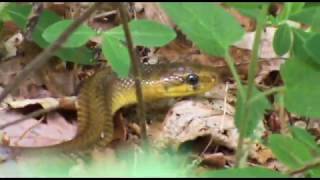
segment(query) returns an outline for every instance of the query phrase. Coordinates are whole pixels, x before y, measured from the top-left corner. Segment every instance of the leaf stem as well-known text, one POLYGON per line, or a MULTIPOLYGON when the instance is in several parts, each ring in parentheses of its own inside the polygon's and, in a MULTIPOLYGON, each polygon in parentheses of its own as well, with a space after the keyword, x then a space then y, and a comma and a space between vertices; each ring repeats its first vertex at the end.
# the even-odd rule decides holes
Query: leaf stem
POLYGON ((239 74, 237 72, 236 67, 234 63, 235 62, 233 58, 231 57, 229 52, 227 51, 225 55, 225 60, 236 82, 241 96, 244 97, 245 95, 244 89, 242 84, 241 81, 239 74))
POLYGON ((281 87, 275 87, 267 90, 255 96, 254 96, 251 98, 250 99, 248 103, 251 104, 258 100, 259 100, 259 99, 272 94, 279 92, 283 92, 285 89, 285 87, 283 86, 279 86, 281 87))
POLYGON ((263 4, 260 16, 257 19, 258 22, 254 41, 251 59, 249 66, 248 75, 248 84, 247 93, 245 98, 242 99, 246 100, 244 102, 245 106, 243 110, 243 116, 241 116, 239 120, 242 123, 239 123, 241 127, 239 127, 239 137, 236 154, 236 158, 235 167, 242 167, 243 165, 243 160, 247 157, 245 154, 243 145, 246 134, 245 133, 248 126, 248 120, 250 108, 251 103, 250 105, 249 101, 252 95, 253 90, 254 86, 254 79, 256 74, 258 62, 258 57, 261 40, 261 36, 265 25, 266 24, 266 20, 269 4, 263 4))

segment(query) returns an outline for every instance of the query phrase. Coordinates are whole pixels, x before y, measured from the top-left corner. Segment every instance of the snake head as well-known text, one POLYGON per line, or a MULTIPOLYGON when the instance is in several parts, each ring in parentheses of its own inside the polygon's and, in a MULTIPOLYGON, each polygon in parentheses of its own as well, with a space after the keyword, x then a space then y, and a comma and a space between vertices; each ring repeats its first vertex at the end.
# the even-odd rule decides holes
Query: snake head
POLYGON ((196 64, 189 64, 175 63, 173 64, 166 64, 159 66, 158 64, 157 69, 151 70, 143 76, 146 77, 146 82, 144 83, 145 89, 144 93, 147 99, 165 98, 174 97, 179 97, 195 95, 204 93, 210 90, 217 84, 218 78, 216 71, 212 68, 196 64))

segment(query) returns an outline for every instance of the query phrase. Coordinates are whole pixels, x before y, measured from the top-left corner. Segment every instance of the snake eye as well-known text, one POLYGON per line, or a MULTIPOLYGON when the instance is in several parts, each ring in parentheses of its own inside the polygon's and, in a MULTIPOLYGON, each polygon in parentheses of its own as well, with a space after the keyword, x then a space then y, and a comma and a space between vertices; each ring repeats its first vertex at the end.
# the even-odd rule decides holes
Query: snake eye
POLYGON ((199 76, 195 74, 189 74, 188 76, 187 74, 186 81, 187 83, 193 85, 194 85, 198 84, 199 80, 199 76))

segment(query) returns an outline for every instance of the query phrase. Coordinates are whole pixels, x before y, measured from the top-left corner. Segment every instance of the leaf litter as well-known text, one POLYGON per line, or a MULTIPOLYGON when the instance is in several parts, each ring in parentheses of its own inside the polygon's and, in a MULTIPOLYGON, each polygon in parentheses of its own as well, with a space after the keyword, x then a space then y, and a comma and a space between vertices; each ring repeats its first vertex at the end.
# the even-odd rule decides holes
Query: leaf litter
MULTIPOLYGON (((148 132, 152 140, 152 145, 158 148, 173 146, 177 149, 187 143, 194 141, 193 147, 202 146, 195 154, 202 159, 202 163, 207 166, 222 168, 233 163, 233 152, 236 148, 238 134, 233 122, 235 94, 235 87, 231 84, 231 89, 227 94, 223 91, 216 93, 221 98, 207 100, 194 98, 172 103, 171 109, 165 113, 165 117, 148 125, 148 132), (196 141, 203 137, 210 137, 202 141, 196 141), (228 102, 223 98, 227 97, 228 102)), ((0 131, 10 144, 18 141, 21 146, 39 146, 57 143, 72 138, 76 132, 76 125, 67 120, 60 113, 54 112, 40 118, 47 123, 39 123, 38 119, 33 118, 0 131), (27 131, 26 135, 21 139, 21 135, 27 131), (29 129, 36 124, 35 129, 29 129)), ((157 48, 151 48, 145 59, 149 61, 162 61, 161 57, 169 62, 182 60, 199 62, 206 65, 227 69, 223 59, 215 57, 210 57, 202 53, 178 31, 178 38, 165 47, 157 48)), ((50 87, 44 88, 42 87, 49 84, 34 77, 19 88, 19 92, 9 99, 7 104, 0 105, 0 115, 1 123, 7 123, 25 115, 8 109, 8 103, 12 109, 28 106, 35 103, 45 107, 50 100, 34 100, 34 98, 55 97, 61 95, 50 87)), ((255 23, 236 13, 232 13, 245 27, 247 32, 243 40, 235 44, 231 49, 231 54, 235 59, 238 70, 245 80, 250 59, 253 40, 255 23)), ((102 167, 106 161, 115 171, 129 165, 120 161, 115 150, 107 149, 105 154, 98 151, 93 153, 93 162, 97 163, 90 167, 80 161, 69 170, 68 175, 72 177, 87 176, 89 171, 95 171, 95 175, 105 176, 102 167)), ((260 68, 256 80, 257 84, 264 86, 266 79, 270 79, 271 72, 278 72, 284 59, 276 59, 272 47, 272 40, 275 29, 267 29, 263 37, 260 59, 260 68)), ((175 26, 160 8, 157 3, 135 3, 134 6, 136 10, 134 16, 151 19, 175 28, 175 26)), ((271 151, 260 143, 253 143, 253 149, 250 153, 254 165, 260 164, 272 169, 281 169, 281 165, 275 161, 271 151)), ((4 62, 0 62, 0 86, 6 85, 24 66, 19 58, 4 62)), ((78 79, 74 77, 74 72, 68 72, 66 68, 62 68, 60 76, 56 77, 54 69, 49 70, 57 80, 59 87, 63 84, 71 85, 61 96, 75 94, 76 89, 73 81, 78 79)), ((116 13, 110 13, 98 21, 88 23, 98 28, 107 29, 115 26, 120 22, 116 13)), ((130 117, 125 124, 120 124, 120 128, 129 128, 128 132, 124 129, 118 130, 121 138, 126 142, 125 135, 129 136, 133 133, 139 135, 140 131, 135 124, 130 123, 130 117)), ((16 44, 9 44, 10 51, 9 55, 14 56, 16 44)), ((0 169, 7 173, 4 169, 13 166, 11 160, 5 168, 2 164, 0 169)), ((37 53, 27 50, 25 53, 34 58, 37 53)), ((260 139, 266 130, 255 133, 260 139)), ((151 112, 151 116, 157 117, 156 112, 151 112)), ((100 44, 99 39, 93 40, 96 44, 100 44)), ((140 158, 148 155, 141 153, 140 158)), ((162 161, 156 158, 157 164, 162 161)), ((226 75, 231 78, 229 71, 226 75)), ((136 148, 133 152, 138 154, 136 148)), ((317 122, 314 129, 318 128, 317 122)), ((72 5, 76 10, 77 6, 72 5)), ((62 11, 67 11, 67 7, 62 11)), ((120 175, 115 172, 115 176, 120 175)), ((135 158, 134 162, 139 161, 135 158)))

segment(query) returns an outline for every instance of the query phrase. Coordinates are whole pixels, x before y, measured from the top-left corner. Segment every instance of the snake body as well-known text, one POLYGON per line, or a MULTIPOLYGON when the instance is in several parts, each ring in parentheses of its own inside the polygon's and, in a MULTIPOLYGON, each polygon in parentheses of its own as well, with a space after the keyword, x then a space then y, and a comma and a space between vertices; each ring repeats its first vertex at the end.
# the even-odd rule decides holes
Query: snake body
MULTIPOLYGON (((118 78, 116 74, 107 68, 99 71, 85 82, 80 91, 78 98, 78 108, 77 112, 78 118, 78 128, 76 136, 72 140, 63 142, 59 144, 44 147, 36 148, 40 149, 58 151, 76 151, 88 149, 98 144, 104 146, 111 142, 113 135, 113 116, 120 108, 137 102, 133 77, 125 78, 118 78)), ((187 96, 203 93, 211 89, 216 83, 218 78, 216 72, 211 68, 194 64, 170 63, 172 64, 143 65, 142 68, 143 81, 141 83, 145 102, 154 101, 160 99, 187 96)))

